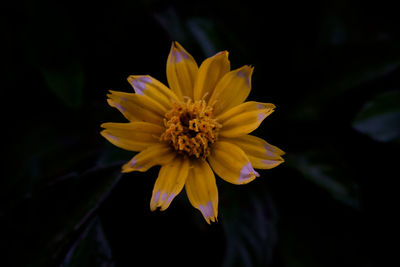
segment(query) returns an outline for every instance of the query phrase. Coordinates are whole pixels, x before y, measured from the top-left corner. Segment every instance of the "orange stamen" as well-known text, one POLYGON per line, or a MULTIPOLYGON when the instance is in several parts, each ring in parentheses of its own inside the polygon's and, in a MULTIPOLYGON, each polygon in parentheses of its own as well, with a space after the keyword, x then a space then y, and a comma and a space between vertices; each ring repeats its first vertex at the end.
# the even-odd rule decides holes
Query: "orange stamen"
POLYGON ((211 106, 207 106, 204 100, 199 100, 194 102, 190 99, 188 99, 183 103, 174 103, 172 109, 165 114, 164 123, 166 129, 164 133, 161 135, 160 140, 169 142, 178 153, 205 159, 210 154, 211 146, 217 139, 219 130, 222 126, 212 117, 213 109, 211 106))

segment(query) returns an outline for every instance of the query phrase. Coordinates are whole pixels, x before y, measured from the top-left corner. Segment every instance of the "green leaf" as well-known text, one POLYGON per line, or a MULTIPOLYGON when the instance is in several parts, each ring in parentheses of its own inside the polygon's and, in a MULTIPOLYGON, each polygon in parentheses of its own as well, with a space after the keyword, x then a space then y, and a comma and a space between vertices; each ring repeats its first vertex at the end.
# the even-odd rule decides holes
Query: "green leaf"
POLYGON ((372 100, 365 104, 361 111, 356 116, 352 125, 354 129, 369 136, 376 141, 387 142, 399 139, 400 135, 400 91, 393 91, 378 95, 372 100))
POLYGON ((70 108, 75 109, 79 108, 82 104, 82 99, 84 84, 84 76, 83 69, 80 63, 77 60, 65 63, 62 69, 41 68, 42 75, 43 75, 46 83, 51 92, 53 92, 66 106, 70 108))

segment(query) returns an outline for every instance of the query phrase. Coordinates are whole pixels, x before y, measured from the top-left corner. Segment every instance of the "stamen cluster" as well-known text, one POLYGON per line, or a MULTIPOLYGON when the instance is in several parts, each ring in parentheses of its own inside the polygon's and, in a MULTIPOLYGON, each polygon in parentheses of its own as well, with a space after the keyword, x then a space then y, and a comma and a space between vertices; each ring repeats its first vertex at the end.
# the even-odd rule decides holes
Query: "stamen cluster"
POLYGON ((213 108, 207 105, 204 100, 200 100, 193 102, 190 98, 184 103, 174 103, 172 109, 165 114, 164 125, 166 129, 160 138, 163 141, 168 141, 177 152, 190 156, 205 159, 210 154, 211 146, 218 139, 218 131, 221 126, 212 116, 213 108))

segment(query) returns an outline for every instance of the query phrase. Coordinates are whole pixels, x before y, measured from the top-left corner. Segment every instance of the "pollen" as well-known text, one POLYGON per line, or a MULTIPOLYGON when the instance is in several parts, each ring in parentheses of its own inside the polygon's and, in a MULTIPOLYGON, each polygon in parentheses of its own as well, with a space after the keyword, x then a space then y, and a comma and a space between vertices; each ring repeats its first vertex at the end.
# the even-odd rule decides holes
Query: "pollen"
POLYGON ((207 105, 204 100, 193 101, 188 98, 184 103, 173 103, 173 108, 165 114, 164 123, 166 130, 160 137, 161 141, 166 141, 179 153, 190 157, 201 158, 205 159, 210 153, 212 144, 216 142, 218 137, 218 132, 221 126, 213 117, 213 108, 207 105))

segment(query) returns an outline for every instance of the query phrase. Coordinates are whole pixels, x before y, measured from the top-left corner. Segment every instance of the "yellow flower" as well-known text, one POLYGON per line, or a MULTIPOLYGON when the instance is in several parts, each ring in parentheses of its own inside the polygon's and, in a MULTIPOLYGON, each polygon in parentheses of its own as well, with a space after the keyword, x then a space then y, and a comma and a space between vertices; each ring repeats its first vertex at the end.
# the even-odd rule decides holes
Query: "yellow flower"
POLYGON ((199 67, 191 55, 178 42, 173 42, 167 61, 166 69, 169 88, 149 75, 128 76, 128 81, 133 86, 135 93, 129 93, 110 91, 108 102, 110 106, 117 108, 129 121, 128 123, 105 123, 101 125, 104 129, 101 133, 109 142, 123 149, 138 152, 129 162, 123 165, 122 172, 141 171, 143 172, 156 165, 161 165, 158 177, 155 183, 150 204, 151 211, 159 208, 164 211, 184 186, 191 205, 200 210, 208 224, 215 221, 218 214, 218 195, 214 172, 224 180, 234 184, 246 184, 260 175, 253 168, 270 169, 282 163, 283 151, 260 138, 250 135, 275 108, 273 104, 250 101, 244 102, 250 92, 253 67, 245 66, 231 71, 227 51, 220 52, 204 61, 199 67))

